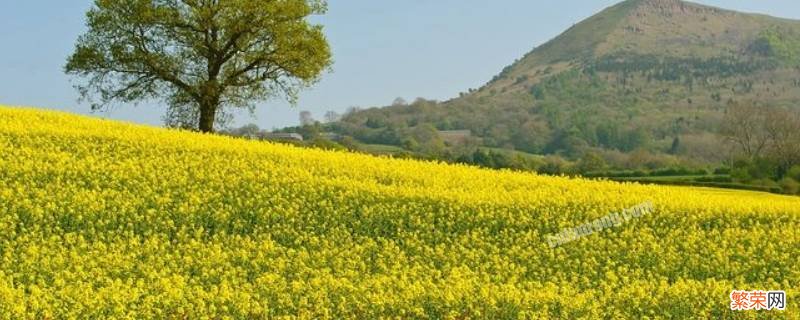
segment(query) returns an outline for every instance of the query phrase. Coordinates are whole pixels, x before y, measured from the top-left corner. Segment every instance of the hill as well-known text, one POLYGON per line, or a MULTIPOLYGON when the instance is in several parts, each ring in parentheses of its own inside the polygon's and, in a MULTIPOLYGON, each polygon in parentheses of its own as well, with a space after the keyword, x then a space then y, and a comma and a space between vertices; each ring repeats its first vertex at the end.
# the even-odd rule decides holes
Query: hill
POLYGON ((511 149, 538 154, 557 154, 574 160, 590 152, 598 152, 609 164, 626 169, 636 169, 635 150, 659 157, 653 167, 680 164, 700 166, 718 164, 731 156, 720 142, 718 130, 726 109, 729 105, 754 103, 797 109, 800 98, 800 22, 761 15, 736 12, 677 0, 628 0, 611 7, 575 25, 557 37, 535 49, 508 67, 483 87, 442 103, 421 100, 411 103, 351 112, 330 128, 340 134, 352 136, 363 142, 404 146, 410 150, 455 159, 470 152, 477 146, 511 149), (474 136, 473 146, 450 148, 434 135, 436 130, 470 130, 474 136))
POLYGON ((800 198, 740 191, 652 186, 566 178, 300 148, 284 145, 161 129, 45 111, 0 107, 0 318, 21 319, 104 318, 400 318, 674 318, 796 317, 799 281, 795 258, 800 255, 800 198), (785 289, 789 300, 786 311, 734 312, 729 309, 729 294, 732 289, 785 289), (605 229, 551 249, 549 235, 598 220, 605 229), (599 220, 616 211, 615 220, 599 220))

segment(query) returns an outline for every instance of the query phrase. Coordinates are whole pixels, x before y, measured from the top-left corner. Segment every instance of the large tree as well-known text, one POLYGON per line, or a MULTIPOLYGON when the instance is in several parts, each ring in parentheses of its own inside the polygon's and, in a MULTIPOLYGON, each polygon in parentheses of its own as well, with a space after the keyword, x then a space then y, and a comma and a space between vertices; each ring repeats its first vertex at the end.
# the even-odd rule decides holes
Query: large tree
POLYGON ((726 112, 720 131, 723 137, 732 142, 738 147, 741 154, 747 157, 749 161, 760 160, 767 160, 775 166, 775 177, 782 178, 795 165, 800 164, 800 112, 786 108, 771 106, 757 106, 750 104, 731 105, 726 112))
POLYGON ((170 107, 169 114, 203 132, 212 132, 219 113, 230 108, 245 108, 252 111, 255 102, 277 96, 283 96, 294 102, 300 89, 315 83, 331 63, 330 49, 321 26, 309 23, 308 16, 325 13, 326 3, 322 0, 97 0, 87 14, 88 31, 78 39, 75 51, 68 59, 65 72, 85 79, 77 85, 82 96, 91 100, 93 109, 103 108, 115 102, 132 103, 152 99, 163 99, 170 107))
POLYGON ((772 108, 766 116, 765 126, 765 130, 771 141, 770 147, 767 151, 769 156, 777 163, 778 177, 782 177, 795 165, 800 164, 800 112, 783 108, 772 108))
POLYGON ((747 103, 734 103, 729 105, 721 125, 720 132, 723 138, 732 143, 739 148, 740 152, 750 160, 760 157, 765 149, 769 148, 770 138, 768 133, 765 129, 765 124, 769 108, 747 103))

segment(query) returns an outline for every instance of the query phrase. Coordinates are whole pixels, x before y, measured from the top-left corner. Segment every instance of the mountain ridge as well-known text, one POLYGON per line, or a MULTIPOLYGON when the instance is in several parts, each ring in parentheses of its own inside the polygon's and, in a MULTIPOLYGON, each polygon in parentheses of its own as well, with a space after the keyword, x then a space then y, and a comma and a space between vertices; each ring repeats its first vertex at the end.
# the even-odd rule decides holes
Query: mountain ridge
MULTIPOLYGON (((761 20, 768 20, 771 25, 795 24, 800 25, 800 21, 759 14, 751 14, 678 0, 627 0, 610 7, 574 25, 554 38, 537 47, 510 66, 481 89, 489 87, 506 74, 513 78, 519 77, 526 72, 531 77, 537 71, 541 71, 552 65, 557 71, 571 63, 581 63, 588 58, 622 52, 627 48, 640 54, 647 53, 670 54, 653 50, 658 41, 689 46, 692 50, 691 55, 684 52, 672 52, 672 56, 696 56, 710 41, 698 34, 709 28, 704 26, 697 26, 697 20, 707 20, 709 14, 719 18, 747 20, 748 24, 764 24, 761 20), (698 29, 690 32, 675 32, 679 37, 664 40, 664 35, 655 34, 655 40, 640 46, 635 46, 630 43, 642 44, 644 35, 649 31, 664 32, 665 25, 676 25, 676 14, 696 20, 688 26, 698 29), (686 33, 692 34, 693 38, 687 38, 686 33), (692 17, 692 15, 703 15, 703 17, 692 17), (648 50, 641 52, 643 47, 648 50)), ((753 40, 758 35, 750 31, 744 31, 745 28, 735 28, 735 23, 728 22, 723 34, 714 34, 722 45, 714 46, 713 49, 727 49, 731 55, 741 54, 749 40, 753 40)), ((674 50, 674 45, 666 47, 674 50)))
POLYGON ((795 108, 800 104, 800 21, 734 11, 677 0, 628 0, 609 7, 582 21, 520 58, 482 87, 445 102, 422 101, 349 113, 341 121, 331 125, 333 131, 366 143, 401 146, 411 151, 453 157, 478 147, 510 149, 537 154, 556 154, 575 159, 590 151, 600 152, 608 161, 623 164, 633 161, 618 155, 642 151, 664 156, 673 161, 715 163, 724 160, 729 150, 722 148, 716 131, 728 105, 757 101, 762 104, 795 108), (449 145, 437 137, 436 130, 469 130, 474 137, 467 146, 449 145))

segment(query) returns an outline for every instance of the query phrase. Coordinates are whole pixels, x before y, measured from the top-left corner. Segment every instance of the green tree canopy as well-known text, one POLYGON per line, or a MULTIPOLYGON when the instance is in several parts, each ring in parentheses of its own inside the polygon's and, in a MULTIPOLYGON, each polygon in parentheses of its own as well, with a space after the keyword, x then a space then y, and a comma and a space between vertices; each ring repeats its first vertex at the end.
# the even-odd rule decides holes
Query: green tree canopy
POLYGON ((307 22, 308 16, 325 13, 326 3, 322 0, 96 0, 87 15, 88 31, 78 39, 75 51, 68 59, 65 71, 86 80, 77 85, 82 97, 91 99, 93 109, 103 108, 115 102, 130 103, 151 99, 163 99, 169 106, 168 117, 179 117, 177 123, 207 132, 212 132, 219 113, 230 108, 245 108, 253 112, 254 102, 282 95, 294 103, 300 90, 316 82, 331 63, 331 52, 321 26, 307 22))

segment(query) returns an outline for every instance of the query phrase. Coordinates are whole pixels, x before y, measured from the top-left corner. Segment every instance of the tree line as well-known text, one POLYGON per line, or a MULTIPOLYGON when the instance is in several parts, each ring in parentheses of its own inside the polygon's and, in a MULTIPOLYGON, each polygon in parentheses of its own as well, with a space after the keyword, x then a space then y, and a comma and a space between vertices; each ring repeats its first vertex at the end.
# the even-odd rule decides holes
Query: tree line
POLYGON ((732 147, 731 158, 732 176, 745 182, 758 180, 767 182, 772 181, 776 182, 785 188, 798 192, 800 176, 800 112, 791 109, 753 103, 741 103, 731 105, 727 110, 719 132, 732 147))

